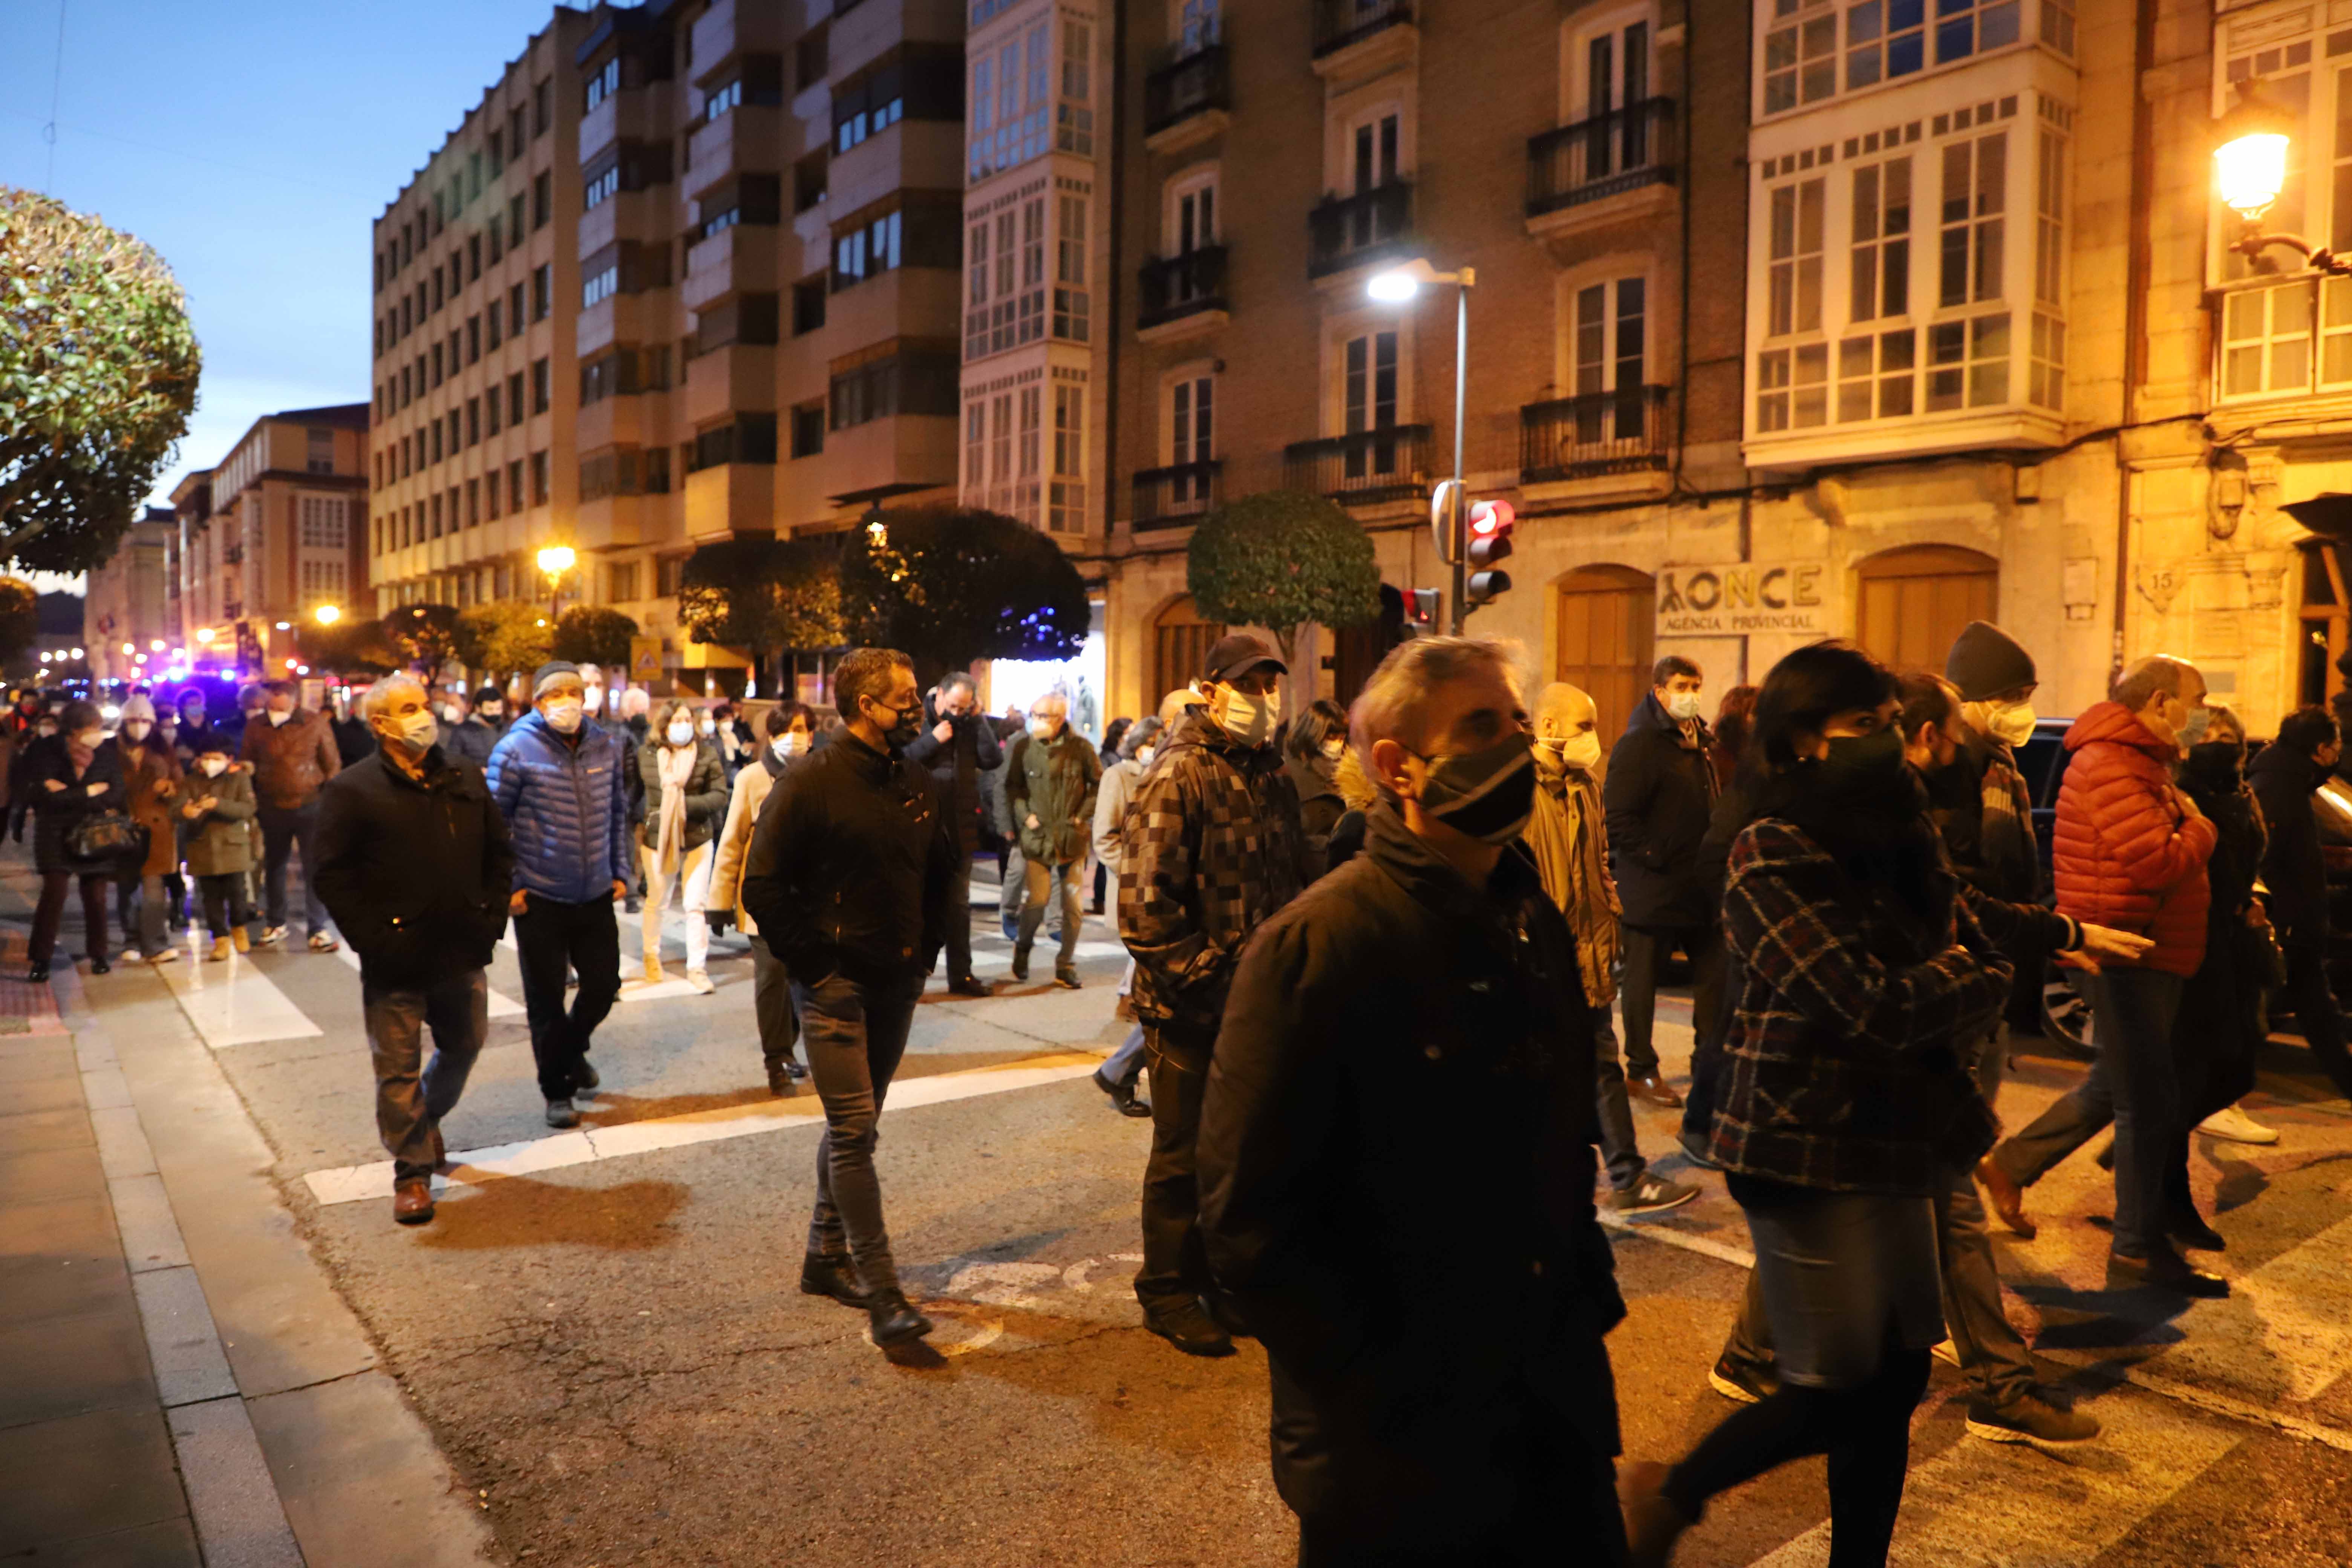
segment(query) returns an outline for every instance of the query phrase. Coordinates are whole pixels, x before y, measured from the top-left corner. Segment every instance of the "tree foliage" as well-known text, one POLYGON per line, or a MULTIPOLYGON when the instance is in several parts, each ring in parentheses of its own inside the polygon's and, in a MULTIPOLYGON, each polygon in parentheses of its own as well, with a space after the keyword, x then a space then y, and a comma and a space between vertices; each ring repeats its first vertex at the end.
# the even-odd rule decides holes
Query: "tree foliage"
POLYGON ((361 675, 374 677, 400 668, 405 656, 393 646, 382 620, 341 620, 331 626, 308 626, 300 631, 299 643, 307 659, 314 668, 331 669, 345 676, 361 675))
POLYGON ((880 513, 880 528, 862 527, 845 537, 841 567, 842 592, 850 641, 895 647, 908 654, 926 681, 982 658, 1061 659, 1076 654, 1087 633, 1090 616, 1086 586, 1076 567, 1049 537, 1006 515, 976 509, 933 507, 880 513))
POLYGON ((452 606, 442 604, 425 604, 396 608, 384 617, 383 624, 392 644, 411 666, 428 678, 436 676, 456 651, 460 614, 452 606))
POLYGON ((200 355, 182 292, 165 264, 149 247, 45 195, 0 185, 0 556, 26 568, 79 573, 106 562, 149 492, 195 406, 200 355))
POLYGON ((1188 550, 1188 589, 1203 616, 1233 625, 1263 626, 1276 635, 1287 660, 1298 626, 1309 621, 1332 630, 1363 625, 1378 616, 1380 577, 1372 543, 1361 526, 1334 500, 1300 491, 1276 490, 1240 498, 1213 510, 1195 528, 1188 550))
POLYGON ((769 655, 785 651, 816 651, 838 647, 845 641, 837 543, 830 538, 779 539, 761 535, 739 535, 700 546, 684 563, 677 597, 679 623, 695 643, 743 649, 748 655, 765 691, 769 655))
POLYGON ((507 600, 473 606, 459 614, 456 641, 456 656, 470 668, 487 671, 494 678, 531 670, 552 657, 552 636, 539 605, 531 602, 507 600))
POLYGON ((17 577, 0 577, 0 664, 13 663, 29 651, 39 639, 38 595, 33 584, 17 577))
POLYGON ((639 626, 631 616, 605 606, 577 605, 562 613, 554 629, 553 647, 555 658, 582 664, 629 667, 631 639, 638 635, 639 626))

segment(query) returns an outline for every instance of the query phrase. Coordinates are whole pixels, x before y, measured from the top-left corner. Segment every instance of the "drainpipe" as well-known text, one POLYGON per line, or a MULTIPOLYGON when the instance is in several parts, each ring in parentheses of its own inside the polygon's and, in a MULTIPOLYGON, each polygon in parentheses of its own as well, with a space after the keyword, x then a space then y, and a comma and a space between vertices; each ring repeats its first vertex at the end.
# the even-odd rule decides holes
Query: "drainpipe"
POLYGON ((2152 112, 2145 82, 2152 65, 2157 23, 2157 0, 2137 0, 2134 45, 2132 152, 2128 218, 2126 354, 2120 427, 2116 440, 2117 490, 2111 678, 2121 673, 2126 655, 2126 619, 2131 578, 2129 557, 2133 490, 2129 443, 2137 411, 2137 392, 2147 374, 2148 289, 2152 268, 2149 205, 2154 161, 2152 112))

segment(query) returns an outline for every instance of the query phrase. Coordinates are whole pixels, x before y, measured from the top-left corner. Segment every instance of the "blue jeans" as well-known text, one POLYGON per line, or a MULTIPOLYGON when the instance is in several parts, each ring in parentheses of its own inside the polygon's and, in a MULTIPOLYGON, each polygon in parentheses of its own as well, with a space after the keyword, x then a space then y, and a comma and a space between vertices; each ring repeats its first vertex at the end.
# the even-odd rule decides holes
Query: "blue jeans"
POLYGON ((874 1162, 880 1114, 889 1085, 903 1054, 925 977, 919 973, 873 985, 861 984, 838 973, 812 984, 794 979, 791 986, 812 1078, 826 1114, 827 1129, 817 1148, 817 1191, 807 1246, 811 1254, 851 1255, 862 1289, 868 1294, 898 1288, 874 1162))
POLYGON ((428 986, 379 985, 362 979, 363 1018, 377 1080, 376 1113, 381 1139, 394 1159, 395 1183, 430 1177, 445 1152, 438 1123, 457 1103, 486 1037, 488 992, 485 970, 458 970, 428 986), (424 1064, 422 1037, 429 1025, 435 1049, 429 1067, 424 1064))
POLYGON ((1139 1076, 1143 1067, 1145 1049, 1145 1030, 1140 1023, 1133 1026, 1125 1040, 1106 1059, 1099 1070, 1100 1076, 1107 1081, 1131 1087, 1139 1076))

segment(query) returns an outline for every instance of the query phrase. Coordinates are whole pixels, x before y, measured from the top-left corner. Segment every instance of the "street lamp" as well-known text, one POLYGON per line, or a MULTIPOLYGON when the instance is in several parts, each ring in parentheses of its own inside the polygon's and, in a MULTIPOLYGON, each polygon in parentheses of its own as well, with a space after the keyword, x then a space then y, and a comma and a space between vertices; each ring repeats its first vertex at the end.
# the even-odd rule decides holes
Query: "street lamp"
POLYGON ((572 569, 576 562, 576 552, 570 545, 551 544, 542 548, 537 552, 536 561, 541 571, 548 576, 551 595, 550 623, 559 618, 557 612, 560 605, 560 587, 562 575, 572 569))
POLYGON ((318 606, 313 612, 315 622, 323 626, 330 626, 337 623, 341 615, 340 607, 331 603, 318 606))
POLYGON ((2223 204, 2239 215, 2242 230, 2229 248, 2252 260, 2257 270, 2272 270, 2262 260, 2263 253, 2274 246, 2293 250, 2303 258, 2308 269, 2331 276, 2352 276, 2352 263, 2292 233, 2263 233, 2260 223, 2284 189, 2292 135, 2299 126, 2295 116, 2264 91, 2260 79, 2251 78, 2239 82, 2239 100, 2216 122, 2214 155, 2217 191, 2223 204))
MULTIPOLYGON (((1420 258, 1376 274, 1366 282, 1367 294, 1374 302, 1402 305, 1412 301, 1426 284, 1451 283, 1457 288, 1456 363, 1454 432, 1453 476, 1458 489, 1464 476, 1464 434, 1466 413, 1467 299, 1475 283, 1475 269, 1465 266, 1454 272, 1439 272, 1424 258, 1420 258)), ((1457 637, 1462 632, 1466 608, 1466 561, 1458 559, 1452 563, 1451 630, 1457 637)))

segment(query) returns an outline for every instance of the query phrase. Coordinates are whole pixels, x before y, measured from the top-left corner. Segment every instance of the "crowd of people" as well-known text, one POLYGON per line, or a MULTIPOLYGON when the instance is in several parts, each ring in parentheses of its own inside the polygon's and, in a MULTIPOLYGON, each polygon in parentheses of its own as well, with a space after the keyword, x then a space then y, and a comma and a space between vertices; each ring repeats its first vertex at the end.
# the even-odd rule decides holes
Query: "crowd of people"
POLYGON ((687 982, 706 994, 710 935, 738 926, 752 950, 753 1019, 772 1093, 813 1086, 824 1111, 801 1289, 861 1310, 884 1348, 931 1331, 897 1276, 876 1160, 881 1113, 929 976, 975 997, 970 900, 974 858, 995 852, 1015 981, 1046 935, 1055 984, 1073 988, 1091 877, 1130 960, 1120 990, 1134 1026, 1094 1079, 1120 1113, 1150 1120, 1134 1288, 1147 1329, 1183 1353, 1217 1357, 1254 1336, 1268 1354, 1276 1487, 1300 1521, 1301 1563, 1522 1562, 1569 1522, 1601 1562, 1662 1564, 1715 1495, 1796 1457, 1827 1455, 1838 1568, 1884 1563, 1905 1486, 1910 1420, 1939 1350, 1961 1371, 1969 1434, 2007 1443, 2093 1441, 2099 1423, 2047 1383, 2005 1310, 1985 1212, 2024 1237, 2033 1182, 2111 1127, 2115 1206, 2105 1289, 2218 1297, 2230 1286, 2188 1256, 2225 1247, 2189 1181, 2191 1132, 2275 1141, 2240 1108, 2273 1012, 2292 1009, 2323 1070, 2352 1094, 2352 1067, 2328 979, 2328 898, 2311 799, 2342 761, 2336 719, 2299 709, 2249 763, 2245 726, 2181 659, 2142 659, 2070 726, 2047 874, 2020 752, 2036 734, 2032 654, 1981 621, 1959 635, 1940 672, 1892 670, 1851 643, 1801 647, 1704 716, 1705 670, 1670 655, 1612 743, 1591 693, 1557 683, 1528 700, 1501 644, 1423 637, 1392 651, 1349 709, 1320 700, 1284 720, 1285 660, 1252 634, 1225 635, 1157 712, 1087 741, 1058 692, 992 719, 962 672, 924 690, 904 654, 863 647, 838 662, 830 718, 789 700, 765 709, 757 740, 732 709, 626 692, 604 710, 597 672, 551 660, 517 693, 436 691, 394 674, 329 716, 268 682, 215 724, 200 692, 126 701, 111 737, 91 704, 19 698, 5 726, 14 826, 30 811, 42 891, 29 956, 45 977, 68 891, 79 880, 93 973, 106 973, 110 884, 143 958, 166 963, 193 885, 217 956, 287 938, 289 859, 301 859, 310 947, 355 949, 398 1222, 429 1222, 447 1118, 485 1040, 488 963, 511 926, 547 1124, 569 1129, 601 1081, 590 1047, 621 986, 618 911, 642 912, 644 979, 657 984, 672 889, 688 912, 687 982), (1755 1269, 1709 1385, 1738 1407, 1678 1463, 1622 1466, 1606 1332, 1624 1315, 1601 1209, 1632 1220, 1698 1200, 1639 1146, 1633 1102, 1680 1111, 1668 1168, 1717 1170, 1754 1242, 1755 1269), (2076 1088, 2007 1137, 1995 1106, 2014 1030, 2038 1028, 2053 963, 2088 998, 2095 1059, 2076 1088), (1692 984, 1690 1071, 1677 1090, 1656 1047, 1657 994, 1678 954, 1692 984))

